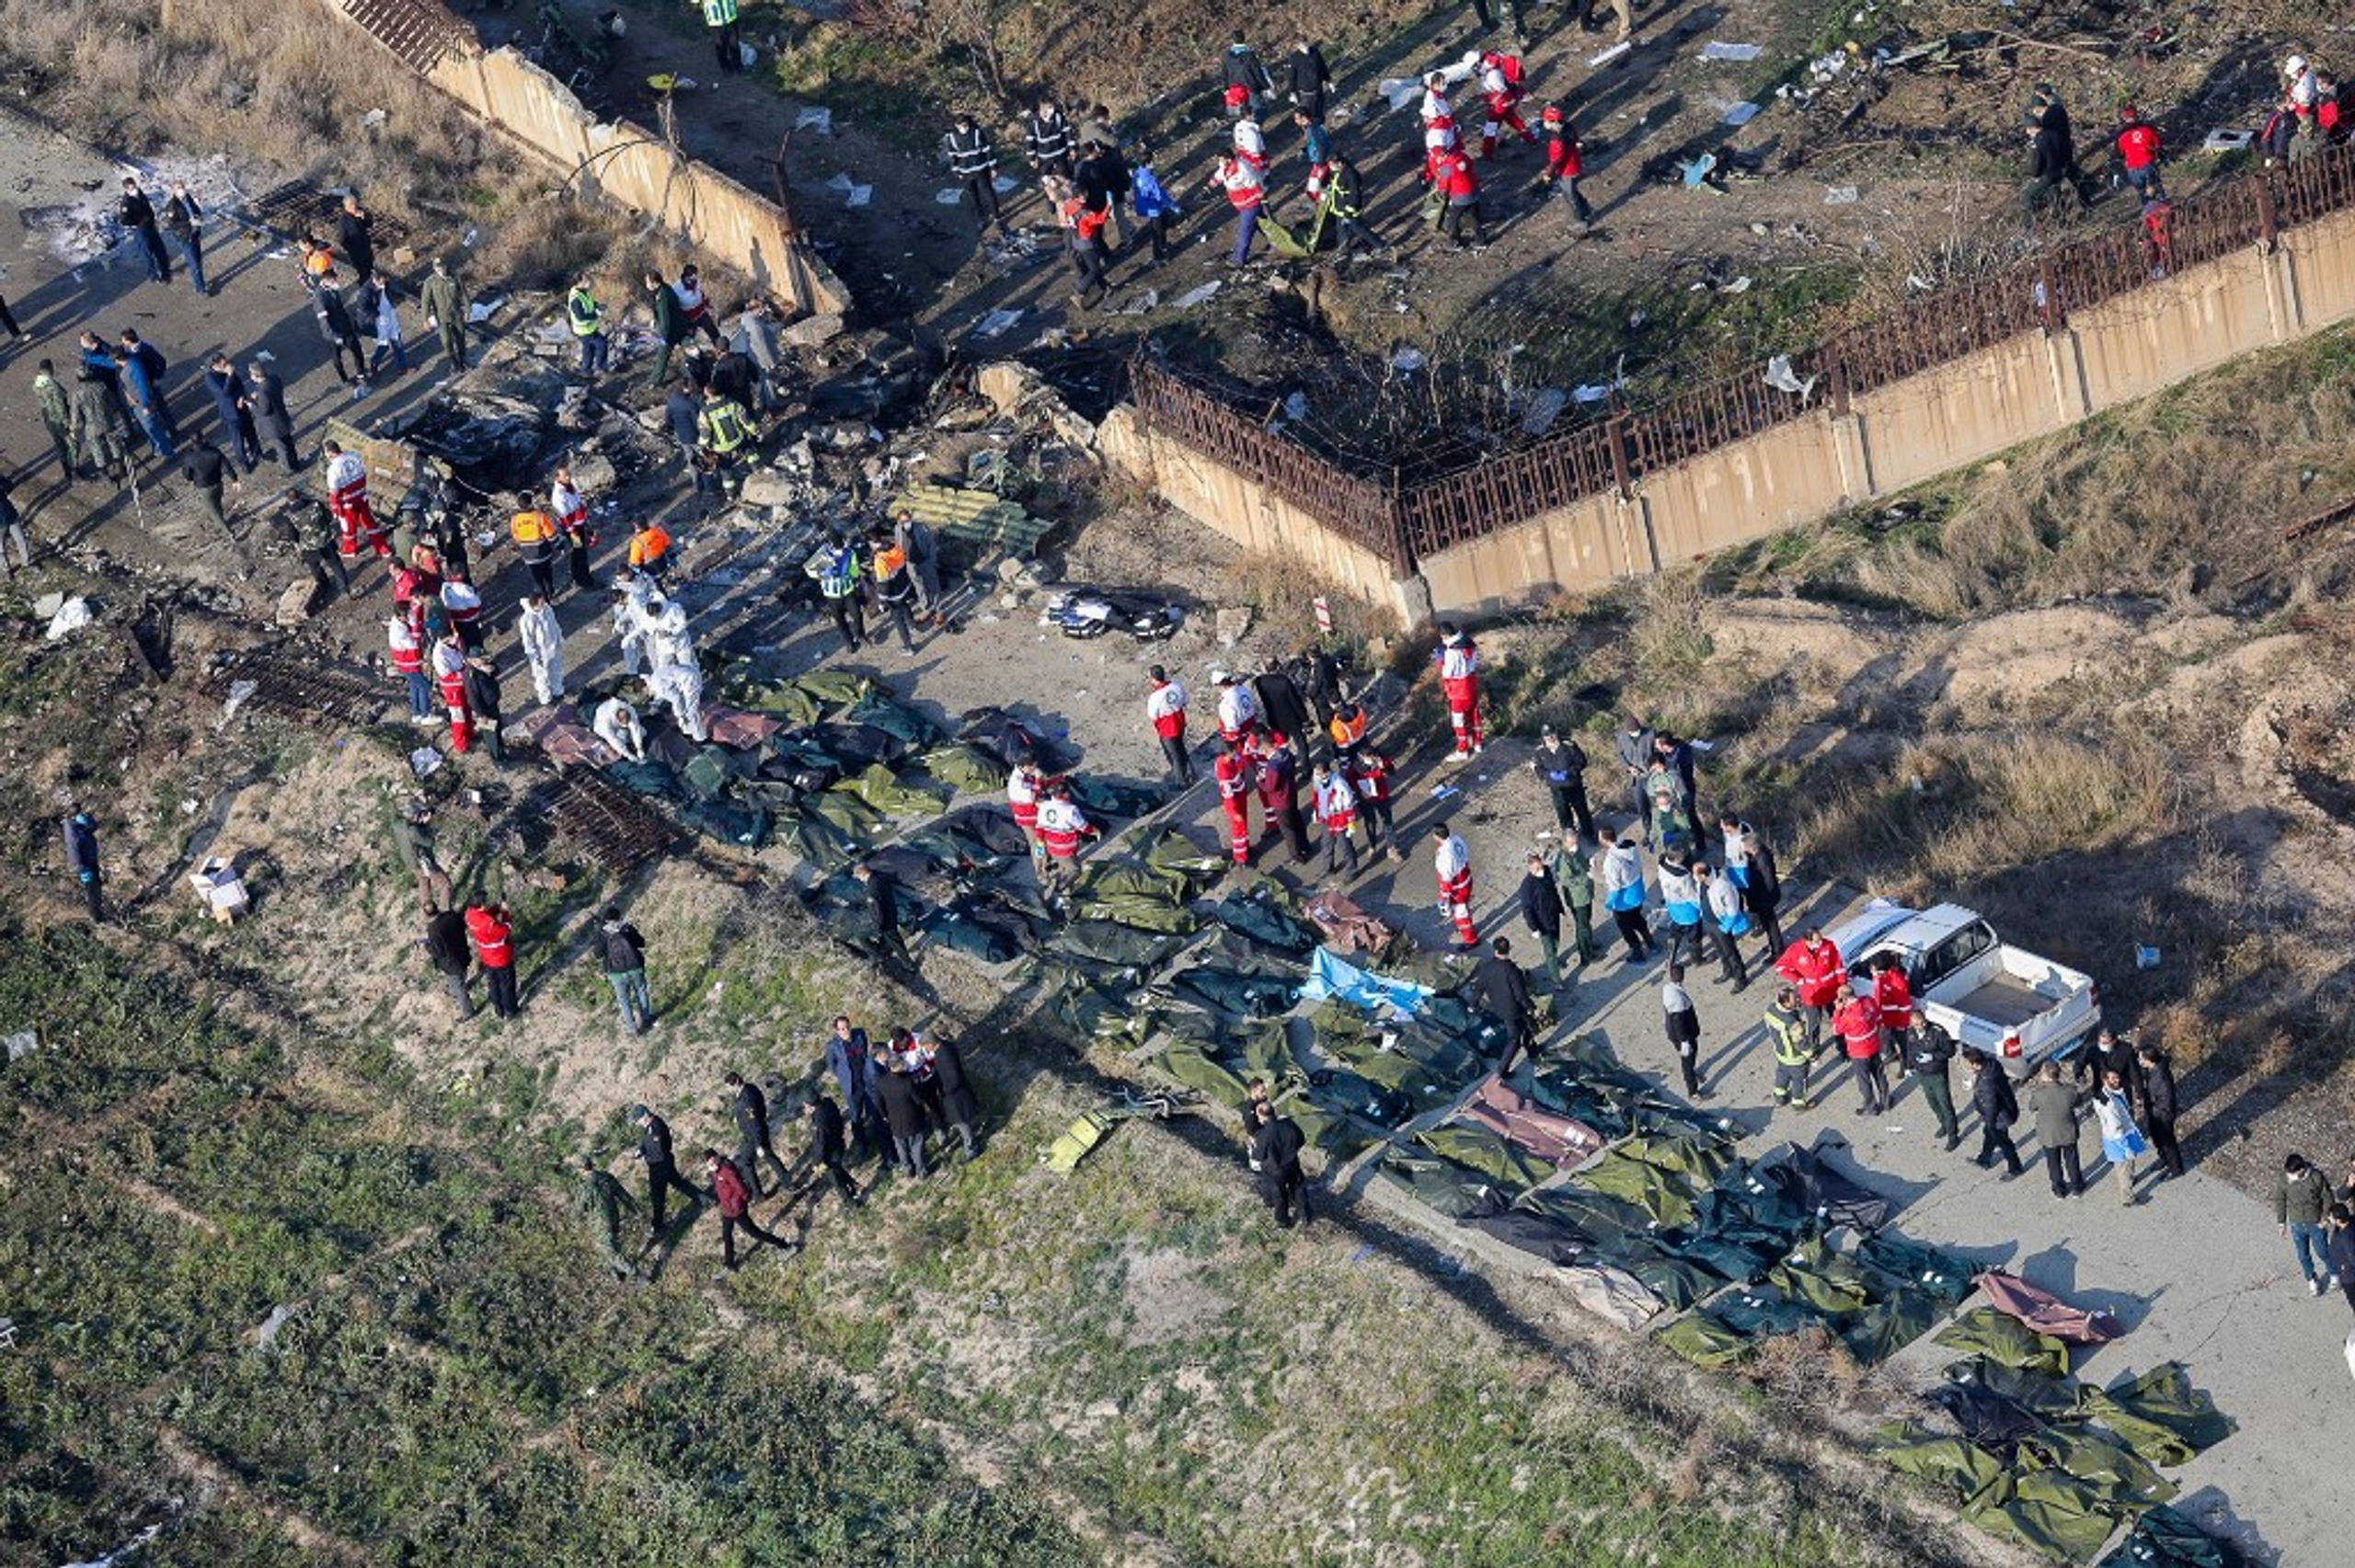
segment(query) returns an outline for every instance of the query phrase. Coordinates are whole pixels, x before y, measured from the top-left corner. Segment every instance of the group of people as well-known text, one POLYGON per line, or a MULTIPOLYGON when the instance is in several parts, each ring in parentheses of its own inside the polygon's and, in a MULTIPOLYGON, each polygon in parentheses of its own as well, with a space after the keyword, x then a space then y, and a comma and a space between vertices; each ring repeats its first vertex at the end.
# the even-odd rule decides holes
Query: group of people
MULTIPOLYGON (((738 1141, 732 1155, 706 1146, 692 1161, 700 1185, 683 1175, 672 1130, 666 1119, 644 1104, 629 1106, 628 1118, 638 1133, 638 1159, 644 1168, 649 1244, 659 1248, 668 1242, 667 1201, 674 1194, 686 1199, 692 1212, 708 1202, 721 1217, 722 1279, 740 1266, 737 1240, 792 1253, 800 1244, 779 1236, 755 1215, 755 1203, 783 1196, 782 1216, 822 1179, 847 1207, 858 1207, 867 1196, 852 1169, 872 1157, 879 1172, 922 1182, 955 1139, 957 1157, 969 1162, 979 1154, 980 1099, 958 1044, 912 1028, 894 1028, 877 1040, 847 1015, 836 1015, 822 1046, 822 1062, 803 1085, 729 1071, 722 1082, 738 1141), (791 1165, 775 1150, 783 1099, 798 1095, 804 1144, 791 1165), (764 1184, 764 1165, 776 1177, 774 1188, 764 1184)), ((623 1242, 623 1217, 638 1207, 620 1183, 592 1156, 581 1157, 580 1207, 592 1223, 602 1256, 617 1277, 636 1277, 641 1270, 623 1242)), ((637 957, 642 986, 643 943, 622 956, 637 957)), ((619 913, 608 910, 607 933, 615 931, 619 913)))

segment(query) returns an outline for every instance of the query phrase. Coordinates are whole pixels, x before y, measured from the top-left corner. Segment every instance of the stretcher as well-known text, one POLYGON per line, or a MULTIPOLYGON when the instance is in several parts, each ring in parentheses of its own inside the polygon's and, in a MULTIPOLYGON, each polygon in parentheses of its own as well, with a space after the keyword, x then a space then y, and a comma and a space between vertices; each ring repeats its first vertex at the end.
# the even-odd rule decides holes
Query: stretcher
POLYGON ((1040 1162, 1057 1174, 1068 1174, 1123 1121, 1143 1117, 1165 1119, 1194 1110, 1194 1102, 1173 1094, 1141 1094, 1124 1088, 1118 1101, 1104 1109, 1082 1113, 1040 1157, 1040 1162))

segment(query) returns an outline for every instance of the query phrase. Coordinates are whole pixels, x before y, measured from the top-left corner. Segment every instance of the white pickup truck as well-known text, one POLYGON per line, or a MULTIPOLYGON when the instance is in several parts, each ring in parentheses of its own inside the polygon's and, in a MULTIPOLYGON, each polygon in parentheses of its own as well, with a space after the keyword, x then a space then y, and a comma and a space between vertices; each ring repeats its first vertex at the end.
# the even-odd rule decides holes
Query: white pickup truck
POLYGON ((1923 912, 1878 898, 1829 933, 1861 991, 1869 985, 1870 961, 1884 951, 1899 955, 1911 985, 1921 1025, 1944 1030, 1960 1051, 1980 1050, 1998 1057, 2014 1077, 2025 1075, 2048 1056, 2063 1053, 2089 1036, 2100 1022, 2097 985, 2090 977, 2002 943, 1983 916, 1958 904, 1943 904, 1923 912))

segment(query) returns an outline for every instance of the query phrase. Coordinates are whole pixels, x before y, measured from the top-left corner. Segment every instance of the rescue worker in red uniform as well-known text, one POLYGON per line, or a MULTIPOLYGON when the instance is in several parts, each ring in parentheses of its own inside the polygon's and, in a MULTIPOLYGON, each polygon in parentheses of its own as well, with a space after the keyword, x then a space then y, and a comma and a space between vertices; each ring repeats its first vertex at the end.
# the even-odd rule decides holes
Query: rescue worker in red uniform
POLYGON ((1592 223, 1593 211, 1578 186, 1582 173, 1582 153, 1578 135, 1559 106, 1548 106, 1541 118, 1546 135, 1545 163, 1539 178, 1550 187, 1554 194, 1569 203, 1575 215, 1578 233, 1584 234, 1592 223))
POLYGON ((1257 784, 1268 827, 1281 829, 1289 840, 1296 864, 1314 858, 1298 797, 1299 782, 1293 754, 1285 737, 1269 730, 1258 736, 1256 742, 1257 784))
POLYGON ((1856 1116, 1878 1116, 1887 1112, 1890 1096, 1882 1060, 1881 1011, 1870 994, 1858 995, 1846 983, 1842 983, 1833 995, 1833 1023, 1862 1097, 1856 1116))
POLYGON ((433 674, 449 720, 453 748, 460 755, 471 751, 474 735, 473 715, 466 687, 466 654, 462 642, 454 632, 433 645, 433 674))
POLYGON ((484 972, 494 1013, 501 1019, 515 1017, 519 1012, 514 965, 513 930, 511 913, 502 903, 470 905, 465 916, 467 932, 474 945, 477 963, 484 972))
POLYGON ((1478 945, 1471 908, 1473 890, 1468 848, 1444 820, 1432 826, 1430 836, 1435 843, 1434 864, 1440 906, 1454 924, 1458 948, 1468 950, 1478 945))
POLYGON ((1223 738, 1213 768, 1222 807, 1228 821, 1233 861, 1238 867, 1250 865, 1254 842, 1249 822, 1249 802, 1253 783, 1251 763, 1235 741, 1223 738))
POLYGON ((1535 144, 1537 138, 1519 116, 1516 109, 1523 95, 1520 80, 1519 59, 1491 51, 1481 56, 1478 72, 1479 85, 1487 105, 1487 118, 1483 128, 1482 158, 1493 158, 1501 130, 1508 127, 1519 134, 1525 143, 1535 144))
POLYGON ((1037 828, 1045 856, 1044 886, 1049 897, 1059 899, 1066 896, 1077 879, 1076 859, 1083 838, 1100 835, 1100 830, 1088 821, 1073 799, 1068 786, 1058 783, 1049 790, 1038 811, 1037 828))
POLYGON ((1029 842, 1034 862, 1042 861, 1043 852, 1039 839, 1038 823, 1043 782, 1036 768, 1028 762, 1017 764, 1010 773, 1007 785, 1009 811, 1029 842))
POLYGON ((1327 876, 1334 874, 1344 858, 1353 877, 1359 870, 1359 859, 1353 835, 1357 804, 1356 791, 1338 764, 1318 763, 1312 773, 1311 785, 1313 804, 1324 835, 1327 876))
POLYGON ((1148 672, 1152 683, 1145 710, 1178 784, 1182 787, 1193 783, 1193 771, 1186 742, 1186 720, 1189 693, 1183 684, 1168 677, 1163 667, 1155 664, 1148 672))
POLYGON ((431 723, 431 688, 425 671, 425 650, 415 626, 408 615, 396 615, 387 620, 388 655, 392 669, 405 680, 412 722, 420 725, 431 723))
POLYGON ((1379 747, 1361 742, 1342 755, 1342 768, 1355 789, 1366 817, 1369 849, 1380 847, 1384 838, 1389 840, 1388 857, 1395 862, 1404 861, 1404 850, 1397 839, 1392 807, 1392 777, 1396 765, 1379 747))
POLYGON ((1844 979, 1844 967, 1837 946, 1818 928, 1810 928, 1777 958, 1775 970, 1796 988, 1802 1013, 1807 1040, 1811 1052, 1821 1050, 1823 1024, 1834 1003, 1834 996, 1844 979))
POLYGON ((1462 630, 1451 624, 1442 626, 1442 642, 1435 656, 1453 736, 1453 758, 1460 760, 1480 753, 1484 746, 1478 706, 1479 654, 1476 647, 1462 630))
POLYGON ((367 494, 367 476, 364 463, 357 454, 346 452, 337 442, 327 441, 324 447, 328 507, 340 530, 339 553, 347 561, 357 557, 362 541, 382 559, 393 557, 387 531, 373 515, 367 494))

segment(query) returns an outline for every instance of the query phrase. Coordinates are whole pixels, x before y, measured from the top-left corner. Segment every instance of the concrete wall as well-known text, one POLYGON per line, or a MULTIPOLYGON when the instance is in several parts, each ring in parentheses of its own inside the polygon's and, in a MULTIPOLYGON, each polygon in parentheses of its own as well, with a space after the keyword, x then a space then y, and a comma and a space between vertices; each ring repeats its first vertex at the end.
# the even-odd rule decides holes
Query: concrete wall
POLYGON ((1593 498, 1420 560, 1435 612, 1495 611, 1666 567, 1821 518, 1847 505, 1914 485, 2182 381, 2238 356, 2355 317, 2355 213, 2339 213, 2288 233, 2270 256, 2253 247, 2076 313, 2061 333, 2028 332, 1990 349, 1856 398, 1846 418, 1821 410, 1638 480, 1634 498, 1593 498))
MULTIPOLYGON (((561 83, 509 47, 488 52, 470 50, 443 57, 424 75, 433 86, 570 175, 581 199, 607 198, 657 221, 699 252, 746 274, 759 288, 811 314, 845 312, 852 304, 848 290, 797 236, 787 211, 710 167, 672 153, 656 134, 626 121, 601 122, 561 83)), ((338 0, 323 0, 341 15, 338 0)))

